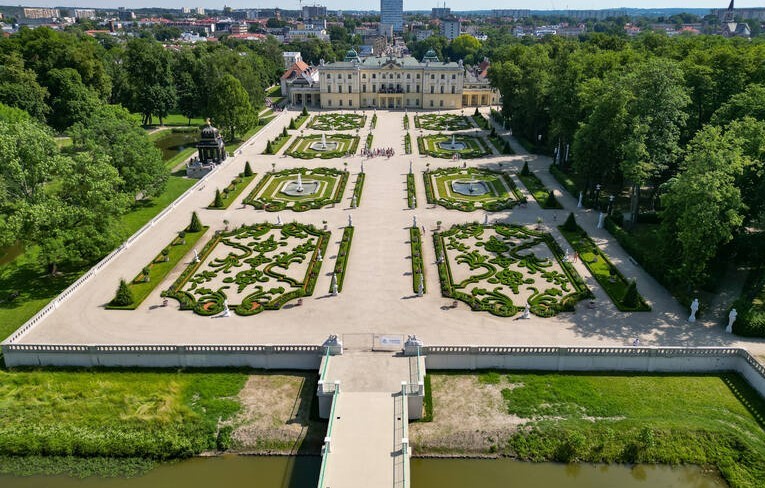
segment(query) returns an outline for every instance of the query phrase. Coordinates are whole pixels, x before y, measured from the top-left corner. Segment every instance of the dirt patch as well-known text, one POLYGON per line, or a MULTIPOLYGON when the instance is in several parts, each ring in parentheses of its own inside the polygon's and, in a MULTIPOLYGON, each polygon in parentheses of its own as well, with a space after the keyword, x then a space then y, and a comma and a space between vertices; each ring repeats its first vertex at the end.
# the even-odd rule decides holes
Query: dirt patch
POLYGON ((459 455, 488 455, 494 453, 527 419, 508 414, 501 391, 514 386, 503 377, 497 384, 489 384, 479 383, 477 375, 431 375, 431 381, 433 404, 433 421, 426 423, 412 423, 409 428, 413 451, 418 455, 450 454, 459 455))
POLYGON ((245 386, 239 393, 239 399, 242 405, 242 412, 230 423, 235 427, 232 436, 232 451, 251 454, 319 454, 327 424, 312 415, 312 403, 315 397, 317 381, 315 374, 263 374, 250 376, 245 386))

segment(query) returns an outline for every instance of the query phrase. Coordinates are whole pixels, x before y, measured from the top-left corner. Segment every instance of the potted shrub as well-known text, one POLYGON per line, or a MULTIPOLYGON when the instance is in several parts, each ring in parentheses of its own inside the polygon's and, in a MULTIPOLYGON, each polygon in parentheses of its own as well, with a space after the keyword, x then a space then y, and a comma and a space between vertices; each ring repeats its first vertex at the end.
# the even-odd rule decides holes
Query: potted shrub
POLYGON ((144 282, 148 283, 150 280, 150 268, 147 266, 142 269, 142 273, 143 281, 144 282))

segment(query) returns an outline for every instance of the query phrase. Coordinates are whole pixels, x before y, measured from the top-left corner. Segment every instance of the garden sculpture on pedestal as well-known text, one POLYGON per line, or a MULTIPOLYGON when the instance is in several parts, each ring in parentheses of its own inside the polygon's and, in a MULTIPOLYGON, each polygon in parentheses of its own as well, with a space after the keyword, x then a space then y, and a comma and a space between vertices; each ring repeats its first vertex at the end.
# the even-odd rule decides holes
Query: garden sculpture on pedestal
POLYGON ((698 298, 694 298, 693 302, 692 302, 690 307, 691 313, 687 321, 692 323, 696 321, 696 313, 698 312, 699 306, 699 302, 698 298))
POLYGON ((725 330, 728 333, 732 333, 732 329, 733 325, 736 320, 737 316, 737 312, 735 308, 734 308, 730 311, 729 316, 729 321, 727 326, 725 330))

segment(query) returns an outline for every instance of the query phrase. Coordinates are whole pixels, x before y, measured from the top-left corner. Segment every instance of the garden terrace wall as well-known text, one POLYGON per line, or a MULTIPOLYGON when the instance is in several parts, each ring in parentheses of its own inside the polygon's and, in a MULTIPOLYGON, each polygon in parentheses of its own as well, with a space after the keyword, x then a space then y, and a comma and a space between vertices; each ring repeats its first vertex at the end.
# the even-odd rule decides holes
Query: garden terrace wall
POLYGON ((30 366, 99 367, 182 368, 240 367, 262 369, 284 369, 315 370, 319 368, 323 347, 315 345, 47 345, 3 344, 2 351, 7 367, 30 366))
POLYGON ((765 367, 745 350, 738 348, 632 347, 557 347, 535 346, 424 346, 421 353, 426 356, 426 367, 430 370, 477 370, 490 369, 573 372, 594 372, 679 373, 703 373, 736 372, 742 375, 761 396, 765 399, 765 367))

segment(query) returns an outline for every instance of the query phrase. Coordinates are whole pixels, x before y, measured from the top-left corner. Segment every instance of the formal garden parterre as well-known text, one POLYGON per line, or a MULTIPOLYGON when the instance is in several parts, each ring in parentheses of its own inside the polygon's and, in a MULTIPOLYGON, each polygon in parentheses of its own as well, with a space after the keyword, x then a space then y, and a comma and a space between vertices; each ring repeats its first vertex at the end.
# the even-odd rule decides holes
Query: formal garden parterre
POLYGON ((288 209, 299 212, 320 208, 340 202, 348 180, 348 172, 331 168, 296 168, 267 173, 243 202, 259 209, 263 209, 270 212, 275 212, 288 209), (298 191, 298 176, 300 176, 300 186, 303 191, 298 191))
POLYGON ((327 159, 338 158, 350 155, 355 154, 357 150, 360 137, 346 134, 321 134, 319 135, 308 135, 297 137, 284 153, 289 156, 302 159, 311 159, 316 158, 327 159))
POLYGON ((253 315, 265 309, 275 310, 292 300, 312 294, 329 241, 330 233, 305 224, 289 223, 279 225, 260 223, 216 234, 205 246, 199 256, 199 262, 192 262, 164 295, 179 301, 182 310, 191 310, 200 315, 215 315, 225 311, 228 305, 239 315, 253 315))
POLYGON ((482 209, 488 211, 498 211, 514 207, 525 200, 509 176, 503 172, 486 169, 453 167, 427 171, 423 174, 426 194, 428 203, 440 205, 448 209, 454 209, 464 211, 473 211, 477 209, 482 209))
POLYGON ((450 131, 465 130, 473 128, 468 118, 462 115, 450 114, 428 114, 415 116, 415 127, 421 129, 439 131, 450 131))
POLYGON ((309 124, 309 128, 322 131, 345 130, 350 130, 364 128, 366 121, 366 116, 350 113, 332 113, 328 114, 315 115, 309 124))
POLYGON ((492 154, 492 151, 489 145, 483 137, 463 134, 452 135, 442 134, 435 134, 426 136, 418 136, 417 142, 420 154, 424 154, 439 158, 449 159, 457 157, 471 159, 478 158, 492 154), (455 143, 455 147, 451 148, 451 143, 455 143))
POLYGON ((473 310, 487 311, 495 315, 506 317, 513 316, 528 305, 533 314, 543 317, 550 317, 562 311, 572 311, 577 302, 592 295, 579 274, 565 258, 561 248, 550 234, 515 225, 499 224, 490 226, 475 223, 454 226, 446 231, 434 233, 434 238, 442 295, 466 302, 473 310))

